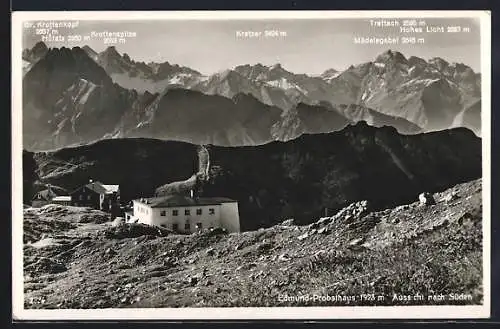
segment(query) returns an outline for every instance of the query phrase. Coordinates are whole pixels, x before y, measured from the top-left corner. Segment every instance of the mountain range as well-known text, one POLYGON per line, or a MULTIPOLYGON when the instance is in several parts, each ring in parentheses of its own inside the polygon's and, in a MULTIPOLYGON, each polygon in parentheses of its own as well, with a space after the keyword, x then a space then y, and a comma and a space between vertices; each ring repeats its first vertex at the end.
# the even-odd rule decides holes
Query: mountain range
POLYGON ((138 137, 156 138, 228 146, 257 145, 276 140, 291 140, 303 134, 335 131, 362 120, 374 126, 394 126, 401 134, 412 134, 465 126, 479 136, 481 129, 480 75, 464 64, 449 63, 440 58, 426 60, 416 57, 406 57, 400 53, 389 50, 379 55, 374 61, 351 66, 342 72, 331 68, 318 76, 291 73, 279 64, 267 66, 261 64, 243 65, 207 76, 193 69, 169 63, 137 62, 111 46, 99 53, 87 46, 70 48, 49 48, 40 42, 31 49, 24 50, 23 109, 24 147, 33 150, 45 150, 87 143, 107 138, 138 137))

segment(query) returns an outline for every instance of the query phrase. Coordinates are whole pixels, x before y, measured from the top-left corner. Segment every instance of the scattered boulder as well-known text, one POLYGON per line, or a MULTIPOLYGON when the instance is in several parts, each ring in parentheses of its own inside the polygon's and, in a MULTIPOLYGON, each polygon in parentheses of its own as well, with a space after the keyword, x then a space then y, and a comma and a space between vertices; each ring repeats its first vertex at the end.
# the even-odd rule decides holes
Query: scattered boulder
POLYGON ((246 263, 244 264, 239 266, 234 270, 237 272, 244 270, 250 270, 252 268, 257 267, 257 264, 253 263, 246 263))
POLYGON ((52 204, 47 204, 49 205, 42 206, 39 211, 39 213, 44 214, 58 212, 67 212, 67 209, 60 205, 52 204))
POLYGON ((424 192, 420 194, 419 197, 420 204, 424 206, 433 205, 435 204, 435 200, 432 194, 428 192, 424 192))
POLYGON ((98 211, 94 211, 96 212, 87 213, 80 215, 78 221, 80 223, 90 223, 101 224, 109 221, 109 216, 105 213, 98 211))
POLYGON ((113 220, 112 225, 113 226, 115 227, 121 225, 125 223, 125 219, 122 217, 117 217, 113 220))
POLYGON ((350 246, 358 246, 362 245, 365 241, 365 238, 363 237, 359 237, 361 238, 357 238, 352 240, 347 244, 350 246))
MULTIPOLYGON (((366 200, 353 203, 339 211, 339 212, 332 217, 328 218, 330 222, 334 222, 340 220, 343 222, 348 223, 360 218, 367 214, 369 211, 370 203, 366 200)), ((326 219, 323 220, 326 221, 326 219)))
POLYGON ((102 232, 105 238, 112 239, 135 238, 145 236, 150 236, 154 237, 159 236, 166 236, 172 233, 170 230, 163 228, 144 224, 134 223, 125 223, 115 227, 111 226, 103 231, 102 232))
POLYGON ((363 201, 358 202, 355 204, 357 207, 358 212, 363 213, 361 212, 366 212, 368 209, 369 204, 367 200, 363 200, 363 201))
POLYGON ((305 232, 307 233, 301 234, 303 235, 298 236, 298 240, 301 241, 309 237, 309 233, 305 232))
POLYGON ((407 204, 403 205, 401 205, 396 207, 395 209, 394 207, 394 211, 397 212, 405 210, 407 210, 411 207, 407 204))
POLYGON ((273 245, 271 245, 273 244, 268 242, 264 242, 260 244, 259 244, 257 248, 257 250, 262 251, 266 251, 271 249, 273 245))
POLYGON ((195 286, 198 282, 199 281, 198 277, 194 276, 190 277, 189 277, 188 281, 191 286, 195 286))
POLYGON ((208 236, 213 236, 226 234, 228 233, 226 229, 225 228, 217 227, 216 228, 212 228, 208 229, 205 234, 208 236))
POLYGON ((443 197, 442 201, 446 202, 447 203, 454 201, 454 200, 458 199, 458 194, 454 191, 451 192, 447 194, 447 195, 443 197))
POLYGON ((106 256, 107 255, 111 255, 110 256, 117 254, 116 253, 113 249, 109 248, 108 247, 105 251, 106 256))
POLYGON ((283 254, 281 254, 278 258, 278 260, 283 261, 289 261, 291 258, 285 253, 283 254))
POLYGON ((353 218, 353 216, 349 214, 345 216, 344 219, 345 222, 350 222, 353 218))
POLYGON ((332 218, 330 217, 323 217, 321 218, 316 222, 320 225, 326 224, 332 220, 332 218))
POLYGON ((288 219, 284 221, 280 224, 283 226, 294 226, 295 224, 295 220, 293 219, 288 219))
POLYGON ((326 234, 328 233, 328 229, 327 227, 323 227, 321 228, 316 232, 319 234, 326 234))
POLYGON ((63 272, 65 272, 67 269, 65 265, 55 260, 49 258, 43 257, 38 259, 35 263, 30 264, 26 266, 26 270, 30 272, 39 273, 55 274, 63 272))
POLYGON ((475 220, 474 216, 468 212, 467 212, 460 216, 458 220, 458 224, 467 227, 471 227, 475 225, 477 220, 475 220))
POLYGON ((317 222, 315 222, 308 225, 309 230, 310 229, 313 230, 319 228, 320 224, 317 222))

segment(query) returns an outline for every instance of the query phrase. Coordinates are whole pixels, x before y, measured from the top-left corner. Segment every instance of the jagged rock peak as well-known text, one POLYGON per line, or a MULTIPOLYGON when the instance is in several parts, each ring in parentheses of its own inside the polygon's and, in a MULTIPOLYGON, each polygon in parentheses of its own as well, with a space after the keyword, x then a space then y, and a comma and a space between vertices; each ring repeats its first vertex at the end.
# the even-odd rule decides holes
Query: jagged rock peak
POLYGON ((439 57, 434 57, 429 60, 429 63, 435 66, 440 71, 445 69, 449 66, 449 62, 439 57))
POLYGON ((474 73, 474 72, 471 67, 467 66, 466 64, 453 62, 448 66, 452 68, 457 72, 467 72, 474 73))
POLYGON ((33 45, 32 52, 44 51, 48 50, 48 48, 46 44, 42 41, 38 41, 34 46, 33 45))
POLYGON ((415 56, 411 56, 408 60, 409 65, 412 66, 423 66, 427 65, 427 62, 423 59, 419 57, 415 56))
POLYGON ((75 53, 81 53, 86 51, 82 48, 83 47, 78 46, 75 46, 71 48, 71 51, 75 53))
POLYGON ((108 56, 116 56, 121 57, 121 56, 117 50, 115 46, 109 46, 101 53, 104 54, 108 56))
POLYGON ((128 62, 131 62, 131 59, 127 53, 124 53, 123 55, 123 59, 128 62))
POLYGON ((383 63, 387 62, 392 61, 403 64, 407 64, 409 62, 408 61, 405 56, 401 53, 397 51, 394 51, 389 49, 381 54, 376 58, 375 62, 383 63))
POLYGON ((324 75, 329 75, 338 73, 339 71, 333 68, 331 68, 326 70, 321 74, 324 75))
POLYGON ((224 79, 230 79, 241 78, 241 76, 239 72, 230 69, 226 69, 222 71, 221 71, 217 74, 221 80, 224 79))

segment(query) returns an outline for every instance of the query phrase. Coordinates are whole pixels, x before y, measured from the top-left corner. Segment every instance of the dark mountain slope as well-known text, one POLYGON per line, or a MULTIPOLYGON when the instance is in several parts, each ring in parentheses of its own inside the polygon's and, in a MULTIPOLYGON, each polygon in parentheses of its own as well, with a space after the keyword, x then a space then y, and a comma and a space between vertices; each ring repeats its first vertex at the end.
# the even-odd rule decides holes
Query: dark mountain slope
POLYGON ((253 145, 265 143, 272 139, 271 132, 272 125, 280 119, 281 109, 263 104, 250 95, 237 94, 231 99, 216 95, 206 95, 196 91, 181 89, 171 89, 165 93, 157 96, 155 100, 149 105, 145 109, 139 117, 132 120, 132 124, 140 122, 138 126, 126 129, 128 137, 143 137, 194 142, 199 144, 234 145, 253 145))
POLYGON ((442 190, 454 184, 467 181, 481 176, 481 140, 465 128, 408 136, 399 135, 392 127, 374 128, 361 123, 354 126, 348 126, 343 131, 328 134, 306 135, 286 143, 274 142, 261 147, 246 147, 233 150, 229 148, 211 148, 212 181, 203 188, 204 193, 210 195, 226 194, 241 201, 240 210, 255 222, 250 223, 253 228, 293 216, 298 222, 307 222, 311 218, 320 216, 327 209, 334 211, 351 202, 361 200, 369 200, 375 208, 388 207, 415 199, 420 192, 430 190, 442 190))
POLYGON ((481 101, 479 100, 467 108, 466 108, 456 116, 452 124, 452 128, 457 127, 466 127, 472 130, 476 135, 481 136, 481 101))
POLYGON ((130 108, 132 101, 138 94, 134 91, 128 91, 113 83, 105 71, 91 59, 83 49, 77 47, 71 48, 51 48, 44 57, 33 66, 23 79, 23 145, 29 149, 48 149, 80 143, 87 143, 103 137, 120 119, 124 112, 130 108))
MULTIPOLYGON (((414 200, 420 192, 442 190, 455 184, 481 177, 481 141, 469 129, 461 128, 432 133, 407 136, 398 134, 393 127, 373 128, 362 122, 334 133, 302 136, 289 142, 274 142, 259 146, 237 147, 208 147, 210 158, 210 173, 208 181, 202 187, 203 195, 230 197, 239 200, 242 229, 251 229, 272 224, 289 217, 305 222, 322 215, 327 208, 333 211, 357 200, 369 200, 374 208, 382 208, 414 200)), ((101 141, 88 146, 32 155, 36 161, 38 175, 42 181, 66 188, 75 187, 92 178, 110 184, 121 184, 124 199, 153 195, 156 188, 166 183, 188 179, 197 171, 197 146, 186 143, 136 139, 101 141)), ((32 187, 32 182, 26 182, 26 188, 32 187)))
MULTIPOLYGON (((33 176, 44 182, 63 187, 71 191, 84 184, 90 179, 107 184, 120 184, 121 195, 122 199, 127 200, 151 194, 152 190, 162 182, 181 180, 191 176, 197 166, 197 150, 195 146, 187 143, 149 139, 115 139, 101 141, 96 143, 78 147, 62 149, 54 152, 41 152, 35 153, 25 152, 24 163, 32 165, 25 170, 25 176, 30 177, 29 168, 35 168, 37 174, 33 176), (37 166, 32 166, 33 160, 37 166)), ((30 188, 30 184, 26 181, 25 188, 30 188)))
POLYGON ((355 122, 349 120, 330 106, 326 107, 315 105, 310 105, 303 103, 299 103, 297 106, 284 113, 281 120, 273 126, 272 132, 274 139, 282 141, 292 140, 305 133, 326 133, 341 130, 349 124, 355 122))

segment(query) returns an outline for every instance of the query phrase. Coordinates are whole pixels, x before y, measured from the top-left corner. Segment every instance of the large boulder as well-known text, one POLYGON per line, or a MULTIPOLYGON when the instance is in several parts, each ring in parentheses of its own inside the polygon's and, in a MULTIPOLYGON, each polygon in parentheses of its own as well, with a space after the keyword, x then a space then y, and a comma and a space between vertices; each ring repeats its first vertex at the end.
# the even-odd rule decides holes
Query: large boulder
POLYGON ((166 236, 172 232, 164 228, 138 223, 124 223, 117 226, 112 226, 107 228, 103 232, 104 237, 109 239, 113 239, 134 238, 147 235, 150 236, 166 236))
POLYGON ((113 220, 112 225, 114 227, 116 227, 125 223, 125 219, 122 217, 117 217, 113 220))
POLYGON ((419 194, 419 200, 420 204, 425 206, 429 205, 433 205, 436 203, 434 198, 432 194, 427 192, 422 192, 424 193, 419 194))

